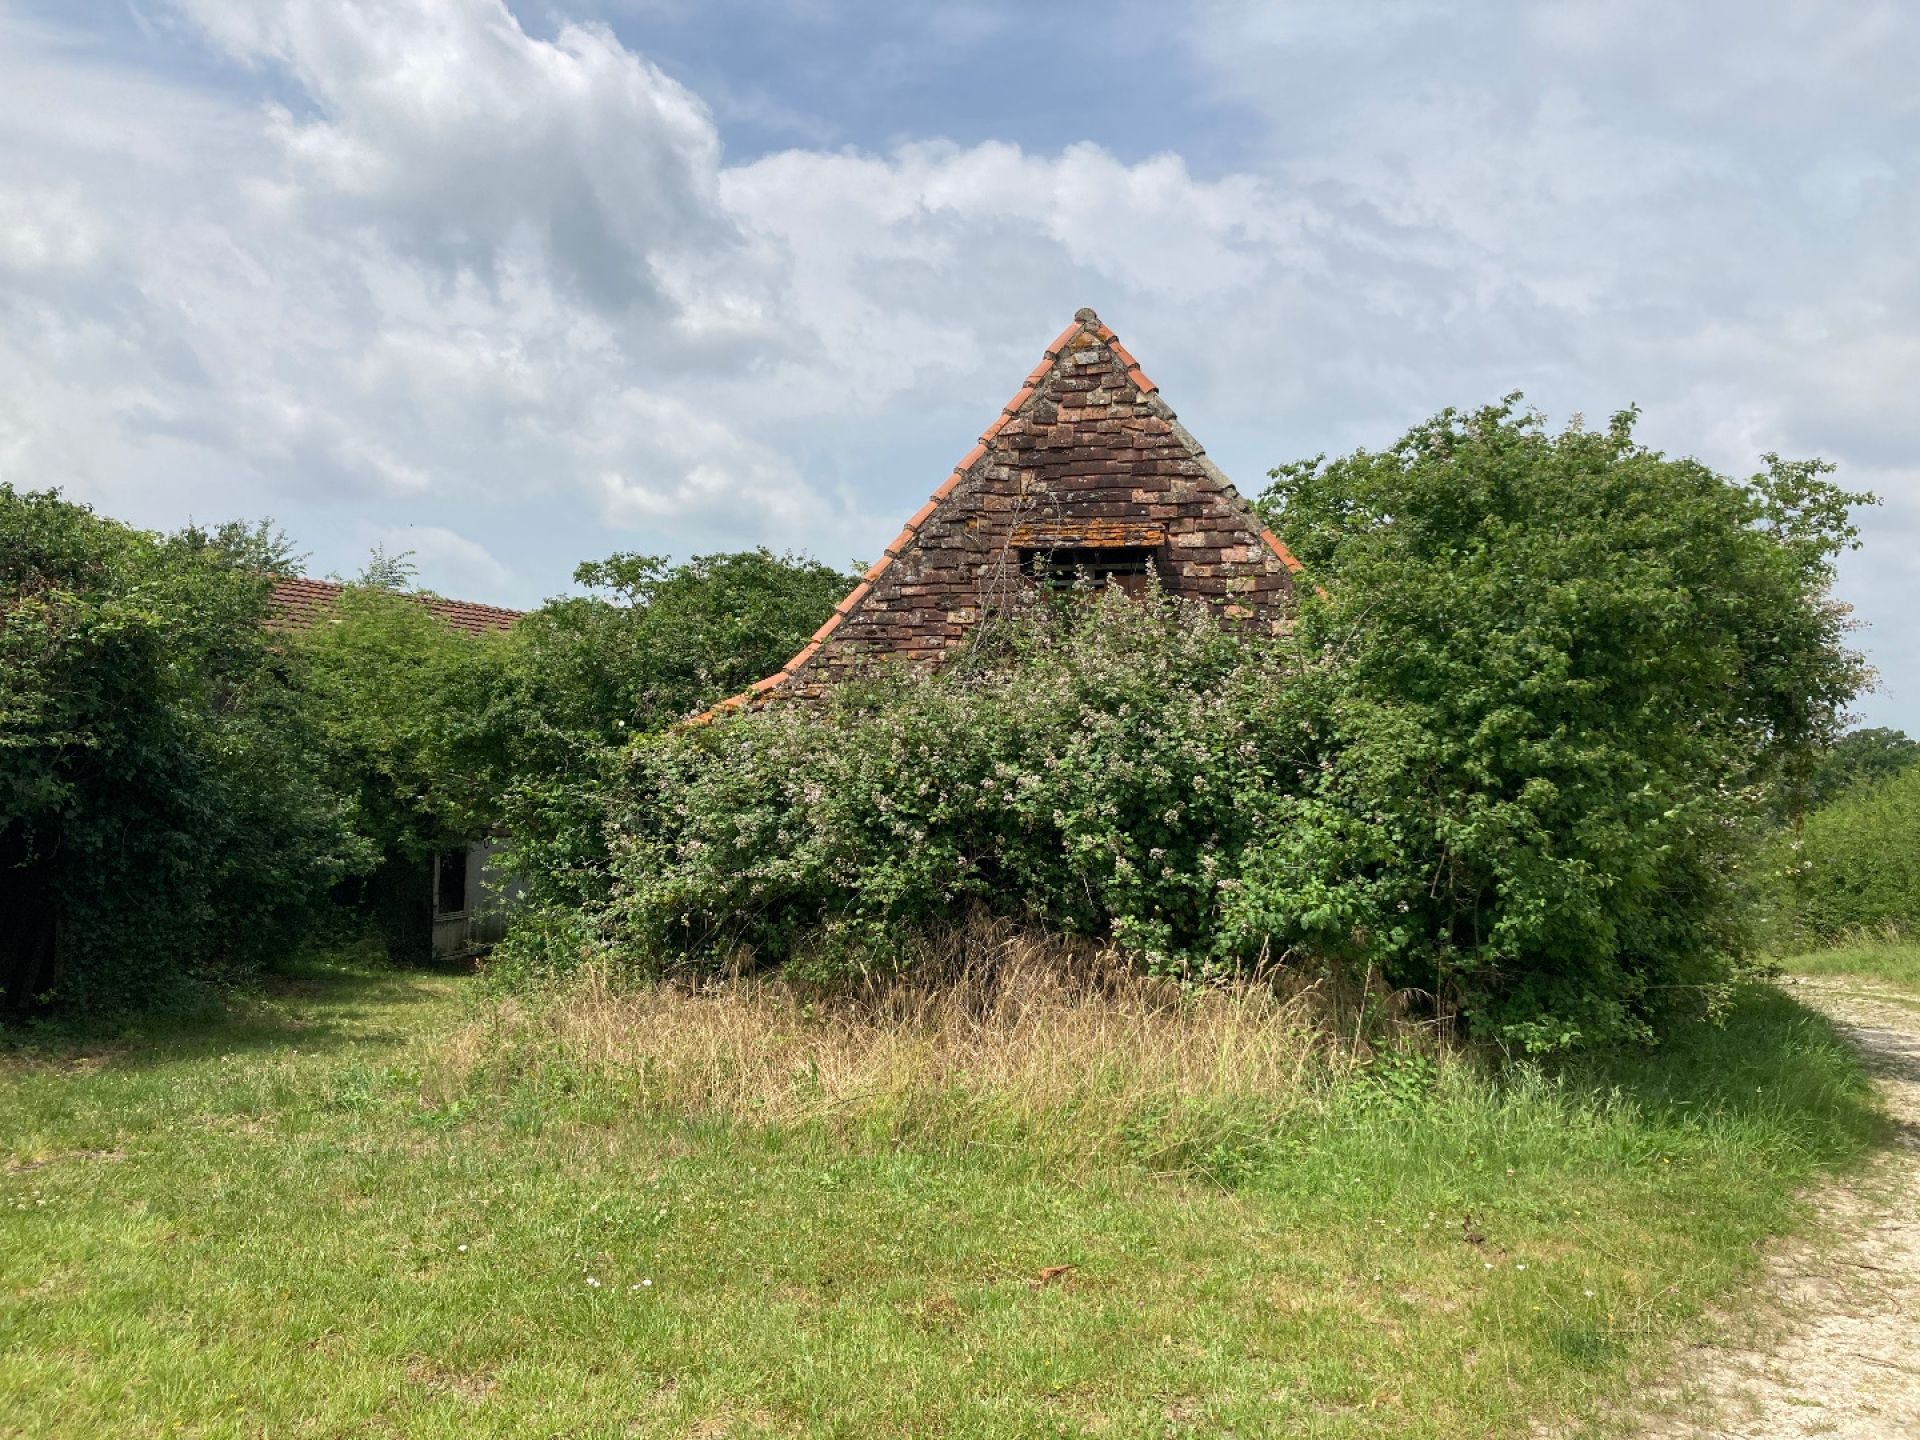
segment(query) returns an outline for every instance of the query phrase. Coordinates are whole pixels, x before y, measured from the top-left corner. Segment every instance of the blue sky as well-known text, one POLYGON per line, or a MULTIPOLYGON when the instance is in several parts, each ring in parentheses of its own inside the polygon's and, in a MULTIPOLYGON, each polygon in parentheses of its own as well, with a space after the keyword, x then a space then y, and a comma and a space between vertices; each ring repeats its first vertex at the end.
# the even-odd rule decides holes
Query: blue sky
POLYGON ((1884 496, 1841 580, 1884 681, 1861 715, 1920 732, 1920 285, 1920 9, 1902 0, 1365 4, 1230 0, 1078 7, 722 0, 0 0, 0 480, 56 486, 143 525, 271 514, 311 553, 314 572, 356 569, 372 544, 416 550, 425 583, 462 597, 525 605, 565 588, 574 562, 623 549, 676 554, 757 544, 868 559, 943 475, 1078 305, 1095 305, 1244 490, 1285 459, 1385 443, 1430 412, 1522 390, 1556 424, 1638 403, 1649 442, 1745 474, 1766 450, 1834 459, 1848 482, 1884 496))

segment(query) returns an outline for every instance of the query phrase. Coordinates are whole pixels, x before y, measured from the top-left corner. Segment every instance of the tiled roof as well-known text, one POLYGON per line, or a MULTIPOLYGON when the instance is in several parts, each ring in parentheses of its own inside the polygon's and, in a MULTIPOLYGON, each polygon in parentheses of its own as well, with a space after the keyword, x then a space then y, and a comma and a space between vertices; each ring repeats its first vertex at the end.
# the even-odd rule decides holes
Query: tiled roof
MULTIPOLYGON (((270 601, 276 625, 292 628, 305 628, 318 622, 324 612, 337 602, 346 587, 338 583, 302 578, 287 578, 275 581, 270 601)), ((508 628, 522 612, 477 603, 449 600, 429 594, 408 595, 452 627, 475 635, 508 628)))
MULTIPOLYGON (((767 703, 771 692, 787 684, 821 651, 821 647, 867 599, 875 585, 973 469, 986 455, 1004 427, 1028 410, 1063 357, 1078 343, 1098 342, 1108 352, 1140 395, 1159 407, 1194 460, 1216 478, 1230 494, 1232 490, 1199 446, 1158 399, 1158 386, 1147 377, 1138 362, 1091 308, 1083 308, 1053 342, 995 419, 864 575, 860 583, 844 598, 803 648, 779 671, 682 723, 700 725, 741 708, 756 708, 767 703)), ((1304 567, 1272 530, 1261 526, 1258 537, 1291 575, 1299 575, 1304 567)), ((1105 537, 1108 544, 1136 542, 1105 537)))

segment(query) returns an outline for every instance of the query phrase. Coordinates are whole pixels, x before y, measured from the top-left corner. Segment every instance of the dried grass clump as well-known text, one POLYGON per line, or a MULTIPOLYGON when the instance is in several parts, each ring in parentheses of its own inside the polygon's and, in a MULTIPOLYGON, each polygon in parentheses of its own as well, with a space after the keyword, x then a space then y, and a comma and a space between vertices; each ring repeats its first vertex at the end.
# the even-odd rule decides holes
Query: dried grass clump
POLYGON ((576 1101, 585 1094, 651 1113, 782 1126, 824 1123, 836 1129, 959 1145, 1014 1141, 1048 1154, 1126 1155, 1157 1165, 1186 1166, 1240 1134, 1269 1133, 1275 1120, 1318 1104, 1385 1039, 1427 1049, 1426 1039, 1380 995, 1336 996, 1327 985, 1278 974, 1200 988, 1141 974, 1113 953, 1076 938, 1032 933, 982 919, 926 943, 903 977, 828 992, 780 977, 741 977, 694 987, 659 983, 629 989, 594 969, 554 996, 504 1001, 448 1040, 429 1085, 450 1095, 497 1087, 549 1088, 576 1101))

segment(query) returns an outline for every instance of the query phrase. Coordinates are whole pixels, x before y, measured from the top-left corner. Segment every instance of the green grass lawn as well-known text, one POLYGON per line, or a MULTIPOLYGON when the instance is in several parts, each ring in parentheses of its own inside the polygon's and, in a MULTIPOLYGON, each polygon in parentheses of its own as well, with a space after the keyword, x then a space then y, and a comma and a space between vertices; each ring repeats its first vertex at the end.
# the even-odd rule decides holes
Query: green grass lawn
POLYGON ((1879 980, 1920 992, 1920 943, 1880 939, 1861 939, 1828 949, 1794 956, 1782 961, 1782 968, 1793 974, 1828 976, 1856 976, 1879 980))
POLYGON ((770 1123, 661 1104, 648 1064, 607 1072, 529 1058, 449 1072, 445 1040, 486 1010, 467 979, 368 970, 343 961, 314 966, 216 1023, 107 1045, 17 1047, 0 1058, 0 1436, 1501 1436, 1602 1414, 1755 1264, 1757 1243, 1797 1221, 1796 1187, 1861 1155, 1877 1128, 1860 1069, 1822 1021, 1770 988, 1750 991, 1727 1024, 1572 1076, 1328 1086, 1260 1131, 1228 1126, 1204 1163, 1161 1165, 1151 1144, 1068 1163, 1044 1116, 1008 1130, 783 1117, 770 1123))

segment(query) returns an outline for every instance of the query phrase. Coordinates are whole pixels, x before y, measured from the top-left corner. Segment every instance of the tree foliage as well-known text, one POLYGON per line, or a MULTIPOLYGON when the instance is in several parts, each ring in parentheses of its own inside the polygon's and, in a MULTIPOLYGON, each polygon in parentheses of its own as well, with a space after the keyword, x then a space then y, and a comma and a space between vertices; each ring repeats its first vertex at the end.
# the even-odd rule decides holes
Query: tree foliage
POLYGON ((758 550, 672 561, 628 552, 580 566, 574 578, 588 593, 554 599, 517 623, 481 741, 502 826, 511 839, 509 862, 527 886, 523 933, 604 895, 608 862, 603 823, 608 784, 627 741, 676 723, 778 668, 800 648, 857 578, 817 562, 758 550))
MULTIPOLYGON (((1405 984, 1450 987, 1469 997, 1484 1027, 1535 1047, 1635 1030, 1663 996, 1706 992, 1748 944, 1739 890, 1767 790, 1802 785, 1867 673, 1845 644, 1846 614, 1828 595, 1836 554, 1855 540, 1849 511, 1872 498, 1833 486, 1825 464, 1765 457, 1765 469, 1739 483, 1637 444, 1630 410, 1601 431, 1552 434, 1510 400, 1467 415, 1446 411, 1384 452, 1281 468, 1265 502, 1328 596, 1304 608, 1299 640, 1333 658, 1342 678, 1325 720, 1333 763, 1320 795, 1339 822, 1307 848, 1283 838, 1265 873, 1317 872, 1342 923, 1358 920, 1343 947, 1405 984)), ((1311 932, 1283 907, 1273 915, 1276 933, 1306 940, 1311 932)))
MULTIPOLYGON (((1920 766, 1909 762, 1886 768, 1878 779, 1868 774, 1841 789, 1833 800, 1807 814, 1799 827, 1780 832, 1773 848, 1773 861, 1789 937, 1797 941, 1829 943, 1861 929, 1911 932, 1920 928, 1920 766)), ((1900 749, 1876 745, 1864 754, 1883 757, 1900 749)))
POLYGON ((1920 744, 1899 730, 1888 728, 1862 728, 1848 732, 1833 743, 1820 757, 1810 777, 1805 799, 1813 809, 1827 805, 1855 787, 1876 783, 1902 773, 1920 759, 1920 744))
POLYGON ((186 982, 243 975, 306 926, 336 878, 367 859, 343 806, 316 771, 319 735, 283 678, 281 657, 264 623, 273 569, 292 562, 284 542, 267 527, 185 531, 165 538, 122 526, 54 495, 0 487, 0 913, 9 953, 0 974, 11 1009, 51 998, 79 1008, 107 1009, 162 1001, 186 982), (43 951, 28 935, 37 914, 57 931, 57 947, 43 951))
POLYGON ((237 977, 307 937, 338 881, 417 865, 436 848, 506 829, 513 834, 537 901, 597 894, 605 873, 602 779, 626 738, 720 698, 785 661, 851 582, 841 571, 764 552, 701 557, 683 564, 624 554, 580 569, 593 593, 554 600, 508 632, 476 636, 449 627, 409 590, 410 557, 376 554, 364 575, 307 626, 289 626, 268 607, 273 578, 295 572, 300 558, 271 526, 227 525, 156 537, 54 497, 0 489, 0 935, 4 1004, 106 1009, 153 1004, 188 982, 237 977), (49 928, 58 928, 58 973, 49 964, 49 928))
POLYGON ((1640 447, 1625 413, 1604 431, 1551 434, 1510 401, 1466 415, 1446 411, 1386 451, 1282 468, 1264 503, 1325 592, 1307 597, 1289 634, 1270 638, 1104 602, 1088 626, 1028 621, 1015 642, 938 678, 902 678, 811 712, 787 708, 636 746, 619 804, 608 942, 647 964, 809 956, 859 968, 894 963, 904 934, 980 902, 1109 938, 1151 963, 1197 976, 1278 957, 1426 990, 1462 1005, 1481 1033, 1533 1050, 1645 1034, 1664 1006, 1713 1000, 1747 946, 1740 891, 1770 787, 1802 784, 1865 675, 1826 590, 1859 497, 1833 487, 1820 463, 1779 461, 1741 483, 1640 447))
POLYGON ((499 693, 510 642, 504 634, 476 635, 452 628, 413 596, 381 584, 354 584, 313 625, 287 635, 291 678, 320 743, 327 784, 350 802, 354 829, 375 854, 415 861, 455 840, 484 836, 497 822, 497 749, 485 718, 499 693))

